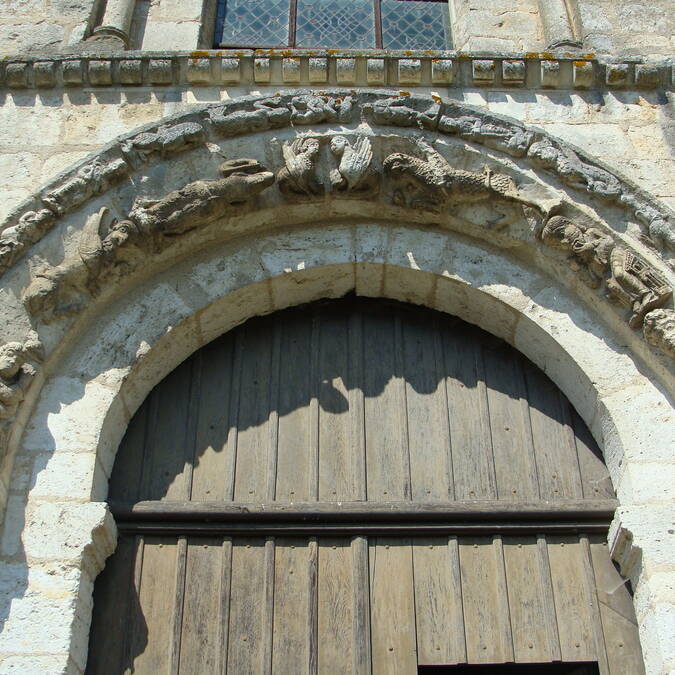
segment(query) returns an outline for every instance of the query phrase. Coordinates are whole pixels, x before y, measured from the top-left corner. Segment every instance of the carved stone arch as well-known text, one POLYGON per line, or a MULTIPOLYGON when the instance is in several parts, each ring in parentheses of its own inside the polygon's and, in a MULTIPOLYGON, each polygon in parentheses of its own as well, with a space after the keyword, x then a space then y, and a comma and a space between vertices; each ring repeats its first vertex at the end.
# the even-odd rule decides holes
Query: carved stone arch
MULTIPOLYGON (((13 350, 7 349, 7 374, 0 372, 16 404, 5 427, 11 459, 39 454, 46 466, 27 491, 11 493, 7 522, 28 522, 25 533, 12 532, 24 557, 39 559, 46 545, 51 558, 75 553, 85 587, 114 545, 114 528, 102 503, 115 450, 129 419, 153 385, 201 345, 253 315, 347 292, 406 301, 450 312, 507 340, 542 368, 573 402, 603 448, 621 504, 614 533, 629 529, 637 541, 623 555, 640 586, 652 561, 662 555, 648 535, 657 510, 646 503, 663 498, 641 462, 661 457, 672 444, 667 418, 673 389, 671 363, 627 324, 635 308, 615 307, 603 297, 613 281, 619 299, 634 277, 654 286, 662 318, 643 312, 667 351, 671 271, 658 252, 635 236, 657 231, 670 215, 644 194, 579 153, 517 123, 434 98, 336 92, 295 100, 290 94, 266 99, 248 97, 174 118, 114 144, 42 192, 32 216, 23 212, 4 239, 3 259, 13 262, 2 278, 13 350), (65 523, 62 542, 40 539, 40 524, 59 516, 65 523), (575 237, 566 253, 545 242, 561 243, 570 230, 575 237), (641 567, 628 554, 643 549, 641 567), (354 162, 341 164, 349 149, 354 162), (64 469, 73 480, 63 484, 64 469), (646 225, 635 213, 648 214, 646 225)), ((87 625, 86 591, 76 610, 87 625)), ((650 602, 648 590, 637 601, 650 602)))

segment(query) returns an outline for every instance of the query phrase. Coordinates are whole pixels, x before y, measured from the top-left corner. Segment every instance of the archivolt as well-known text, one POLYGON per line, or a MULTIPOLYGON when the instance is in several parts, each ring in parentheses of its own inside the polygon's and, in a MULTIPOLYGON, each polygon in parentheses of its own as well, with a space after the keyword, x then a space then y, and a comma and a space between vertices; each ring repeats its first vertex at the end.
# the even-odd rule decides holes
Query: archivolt
MULTIPOLYGON (((11 216, 0 238, 0 269, 5 269, 3 311, 12 319, 2 339, 15 341, 0 354, 2 429, 0 452, 6 445, 19 408, 33 378, 41 340, 47 347, 46 373, 66 355, 72 344, 112 302, 174 266, 230 241, 249 236, 264 241, 271 233, 374 223, 408 228, 413 240, 430 240, 422 232, 454 233, 474 239, 479 248, 537 271, 601 318, 618 343, 627 343, 669 385, 664 358, 648 351, 630 331, 645 323, 649 342, 672 354, 675 343, 670 270, 656 248, 667 258, 675 245, 667 209, 578 150, 516 122, 470 107, 430 97, 377 92, 292 93, 269 97, 246 97, 173 117, 118 140, 57 179, 11 216), (14 264, 31 248, 29 265, 14 264), (604 294, 618 307, 608 306, 604 294)), ((471 319, 471 311, 458 307, 460 316, 471 319)))

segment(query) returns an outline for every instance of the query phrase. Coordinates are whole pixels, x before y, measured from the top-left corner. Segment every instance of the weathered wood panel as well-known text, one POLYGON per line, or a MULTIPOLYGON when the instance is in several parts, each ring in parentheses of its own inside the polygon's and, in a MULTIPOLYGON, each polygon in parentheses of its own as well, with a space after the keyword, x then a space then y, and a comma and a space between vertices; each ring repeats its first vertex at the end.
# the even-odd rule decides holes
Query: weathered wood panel
POLYGON ((248 322, 191 357, 160 384, 137 413, 120 448, 112 482, 111 499, 131 502, 144 499, 268 501, 431 501, 493 499, 517 501, 607 498, 612 495, 608 475, 597 447, 573 409, 547 377, 505 343, 458 320, 429 311, 393 303, 353 300, 289 310, 248 322))
POLYGON ((539 535, 535 537, 307 538, 174 538, 146 537, 143 543, 123 535, 118 552, 97 582, 88 672, 99 674, 175 672, 234 673, 415 673, 418 664, 579 662, 599 660, 601 674, 643 675, 642 662, 630 594, 609 560, 606 547, 599 539, 539 535))

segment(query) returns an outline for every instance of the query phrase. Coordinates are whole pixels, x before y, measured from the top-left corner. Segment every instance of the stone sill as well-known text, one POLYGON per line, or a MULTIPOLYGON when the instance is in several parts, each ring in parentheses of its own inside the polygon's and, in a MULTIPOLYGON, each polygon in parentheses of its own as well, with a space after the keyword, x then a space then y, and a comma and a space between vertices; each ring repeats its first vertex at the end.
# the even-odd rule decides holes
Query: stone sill
POLYGON ((106 52, 52 56, 6 57, 0 62, 0 90, 123 86, 187 86, 192 87, 234 85, 318 85, 374 87, 506 87, 568 89, 654 89, 671 90, 675 82, 675 67, 671 59, 653 63, 625 60, 616 62, 600 60, 592 54, 555 54, 547 52, 520 54, 469 54, 449 51, 271 50, 222 50, 189 52, 106 52))

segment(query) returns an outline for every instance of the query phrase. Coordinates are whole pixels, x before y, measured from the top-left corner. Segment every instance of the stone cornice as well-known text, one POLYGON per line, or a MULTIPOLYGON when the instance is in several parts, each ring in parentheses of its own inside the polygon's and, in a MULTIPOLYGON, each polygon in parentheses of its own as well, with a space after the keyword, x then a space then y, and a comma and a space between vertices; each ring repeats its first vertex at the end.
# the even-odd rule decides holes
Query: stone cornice
POLYGON ((671 58, 654 63, 628 59, 613 61, 590 54, 543 52, 517 54, 495 53, 466 53, 451 51, 318 50, 211 50, 187 52, 95 51, 57 55, 4 57, 0 62, 0 89, 9 90, 104 87, 225 86, 296 86, 316 85, 372 87, 389 86, 405 88, 422 87, 509 87, 539 89, 655 89, 672 90, 675 83, 675 67, 671 58))

